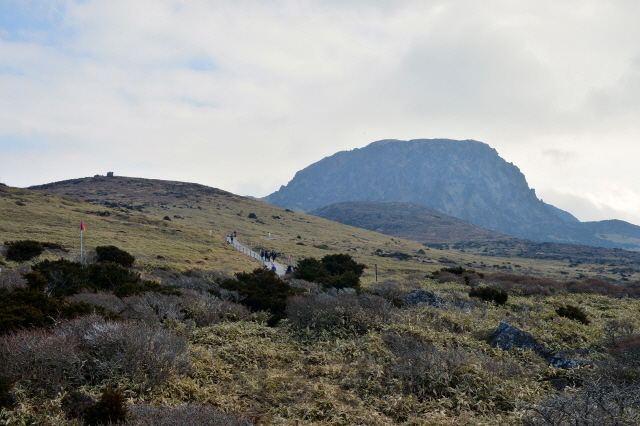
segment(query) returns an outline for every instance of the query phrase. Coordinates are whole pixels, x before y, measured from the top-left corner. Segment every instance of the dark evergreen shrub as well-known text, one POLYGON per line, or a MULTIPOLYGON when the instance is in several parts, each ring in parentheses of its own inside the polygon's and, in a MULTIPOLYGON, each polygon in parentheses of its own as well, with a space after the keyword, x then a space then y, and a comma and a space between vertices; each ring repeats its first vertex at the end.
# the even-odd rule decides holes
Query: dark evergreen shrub
POLYGON ((34 289, 45 290, 56 297, 61 297, 77 293, 86 288, 91 288, 89 281, 88 270, 79 262, 73 262, 63 259, 53 261, 45 260, 34 265, 32 269, 46 278, 47 284, 42 289, 42 282, 37 276, 25 275, 29 283, 29 288, 34 289))
POLYGON ((489 286, 479 286, 472 288, 469 292, 469 297, 478 297, 485 301, 491 301, 499 305, 505 304, 508 299, 508 293, 502 290, 495 287, 489 286))
POLYGON ((84 412, 87 407, 97 402, 93 396, 82 391, 74 390, 65 396, 61 401, 61 407, 68 419, 78 419, 82 417, 84 412))
POLYGON ((253 272, 249 273, 240 272, 236 274, 236 280, 230 279, 225 279, 220 282, 220 287, 226 290, 237 292, 241 300, 240 303, 255 311, 268 311, 273 315, 267 323, 271 326, 275 325, 279 320, 285 318, 285 311, 287 298, 296 294, 290 284, 280 279, 274 271, 263 268, 256 268, 253 272))
POLYGON ((107 425, 113 423, 122 422, 126 420, 127 412, 123 392, 119 389, 106 388, 103 393, 99 401, 86 407, 83 416, 86 426, 101 425, 107 425))
POLYGON ((126 268, 114 263, 97 263, 89 265, 88 272, 88 277, 94 289, 112 291, 117 297, 125 297, 130 295, 139 293, 141 280, 139 274, 126 268))
POLYGON ((115 246, 111 245, 112 246, 100 246, 96 247, 96 257, 97 261, 102 263, 107 262, 115 263, 128 268, 133 266, 135 259, 131 254, 115 246))
POLYGON ((294 276, 299 279, 312 282, 321 283, 327 288, 352 288, 360 291, 360 276, 366 267, 364 264, 360 264, 353 260, 351 256, 347 254, 331 254, 323 257, 321 262, 312 257, 301 260, 294 269, 294 276))
POLYGON ((558 308, 556 312, 559 316, 567 318, 578 321, 586 325, 590 324, 590 321, 585 311, 576 306, 570 305, 566 305, 558 308))
POLYGON ((163 220, 171 221, 171 218, 168 216, 164 216, 163 220))
POLYGON ((29 327, 35 327, 53 324, 55 320, 63 318, 72 318, 94 312, 94 308, 90 304, 82 302, 77 302, 67 303, 56 298, 50 296, 41 291, 18 288, 12 289, 0 288, 0 333, 15 329, 29 327))
POLYGON ((9 245, 6 256, 7 260, 21 262, 29 260, 41 254, 44 250, 44 246, 40 243, 36 241, 30 240, 24 240, 20 241, 15 241, 8 244, 9 245))
POLYGON ((13 394, 11 392, 15 381, 9 377, 5 376, 0 376, 0 409, 5 408, 9 409, 13 407, 15 403, 15 399, 13 394))
POLYGON ((329 276, 329 272, 321 261, 313 257, 309 257, 299 261, 293 271, 295 278, 301 279, 307 281, 313 282, 317 282, 329 276))
POLYGON ((358 263, 348 254, 344 254, 330 254, 323 257, 322 262, 332 276, 342 275, 348 272, 353 272, 358 278, 366 268, 366 265, 358 263))
POLYGON ((249 213, 248 218, 253 219, 257 219, 257 215, 254 213, 249 213))

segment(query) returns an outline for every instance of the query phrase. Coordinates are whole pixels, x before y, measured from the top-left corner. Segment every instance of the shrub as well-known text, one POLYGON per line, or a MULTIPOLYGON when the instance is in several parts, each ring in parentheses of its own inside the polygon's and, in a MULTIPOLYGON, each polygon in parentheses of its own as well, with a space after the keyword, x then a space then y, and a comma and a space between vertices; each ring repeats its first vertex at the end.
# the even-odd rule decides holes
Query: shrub
POLYGON ((0 337, 0 357, 2 361, 0 373, 23 380, 28 380, 36 387, 51 395, 69 387, 74 388, 81 385, 95 385, 122 375, 133 385, 143 390, 161 384, 173 375, 185 373, 189 364, 185 339, 160 328, 139 323, 107 321, 96 315, 90 315, 70 321, 59 323, 49 330, 22 330, 14 334, 8 334, 0 337))
POLYGON ((566 305, 558 308, 556 312, 559 316, 578 321, 586 325, 590 324, 590 321, 585 311, 576 306, 570 305, 566 305))
POLYGON ((479 286, 472 288, 469 292, 469 297, 478 297, 485 301, 490 301, 495 303, 499 305, 502 305, 506 303, 508 299, 508 293, 502 290, 495 287, 489 286, 479 286))
POLYGON ((91 288, 89 281, 88 270, 79 262, 73 262, 63 259, 54 261, 46 260, 33 265, 32 269, 36 272, 40 274, 46 279, 46 283, 34 275, 26 275, 25 277, 29 282, 29 288, 35 290, 43 290, 57 297, 74 294, 85 288, 91 288))
POLYGON ((40 255, 44 250, 44 246, 40 243, 36 241, 30 240, 23 240, 8 243, 8 247, 6 255, 7 260, 21 262, 29 260, 35 257, 40 255))
POLYGON ((64 319, 69 319, 94 312, 94 308, 89 304, 82 302, 67 303, 40 291, 29 290, 21 288, 10 289, 6 288, 0 288, 0 334, 15 329, 27 327, 37 327, 52 324, 57 320, 64 319))
POLYGON ((366 265, 358 263, 348 254, 344 254, 330 254, 323 257, 322 262, 331 276, 337 276, 352 272, 355 276, 359 277, 366 268, 366 265))
POLYGON ((627 383, 615 380, 611 380, 604 377, 591 377, 583 383, 582 387, 575 392, 561 394, 553 398, 547 399, 535 407, 529 407, 530 411, 527 420, 529 426, 613 426, 636 425, 640 424, 640 383, 627 383))
POLYGON ((132 255, 127 252, 116 247, 117 246, 99 246, 95 248, 96 254, 96 258, 97 262, 109 262, 117 264, 127 268, 132 267, 135 261, 135 259, 132 255))
POLYGON ((614 341, 608 350, 609 352, 617 361, 635 368, 640 367, 640 334, 632 334, 619 338, 614 341))
POLYGON ((52 250, 59 250, 65 252, 69 252, 69 250, 65 249, 61 244, 49 242, 42 242, 41 244, 46 248, 52 250))
POLYGON ((322 262, 317 259, 313 257, 309 257, 299 261, 293 271, 295 278, 301 279, 307 281, 314 282, 318 282, 318 280, 323 278, 329 276, 329 272, 322 262))
POLYGON ((171 218, 169 216, 165 216, 164 215, 163 220, 170 221, 171 221, 171 218))
POLYGON ((194 426, 250 426, 254 423, 246 418, 231 414, 222 412, 213 407, 209 406, 190 404, 186 404, 173 407, 158 407, 146 405, 129 406, 129 419, 124 424, 124 426, 181 426, 185 425, 194 426))
POLYGON ((286 282, 280 279, 274 271, 263 268, 256 268, 253 272, 249 273, 240 272, 235 274, 237 280, 229 279, 223 279, 220 283, 220 287, 226 290, 237 292, 241 299, 241 303, 255 311, 265 310, 270 312, 272 316, 267 323, 271 326, 275 325, 280 319, 285 318, 286 299, 295 294, 293 288, 286 282))
POLYGON ((257 219, 257 215, 254 213, 249 213, 248 218, 253 219, 257 219))
POLYGON ((91 395, 81 391, 75 390, 65 396, 61 401, 61 408, 68 419, 77 419, 81 418, 86 408, 91 405, 97 402, 96 398, 91 395))
POLYGON ((15 403, 15 399, 12 393, 13 386, 15 381, 9 377, 5 376, 0 376, 0 409, 5 408, 12 408, 15 403))
POLYGON ((87 426, 100 425, 107 425, 120 422, 125 421, 127 414, 127 410, 124 401, 124 395, 120 389, 105 388, 99 401, 86 407, 83 414, 83 418, 87 426))
POLYGON ((366 294, 357 295, 352 291, 337 291, 334 290, 304 297, 298 296, 290 298, 287 302, 286 314, 294 329, 299 333, 304 333, 313 338, 321 337, 346 337, 356 335, 364 335, 371 329, 380 329, 383 324, 388 323, 395 312, 394 307, 387 301, 378 296, 366 294))
POLYGON ((366 267, 366 265, 355 262, 349 254, 331 254, 323 257, 321 262, 312 257, 301 260, 294 269, 294 275, 296 278, 318 283, 322 283, 325 288, 352 288, 360 291, 360 276, 366 267))

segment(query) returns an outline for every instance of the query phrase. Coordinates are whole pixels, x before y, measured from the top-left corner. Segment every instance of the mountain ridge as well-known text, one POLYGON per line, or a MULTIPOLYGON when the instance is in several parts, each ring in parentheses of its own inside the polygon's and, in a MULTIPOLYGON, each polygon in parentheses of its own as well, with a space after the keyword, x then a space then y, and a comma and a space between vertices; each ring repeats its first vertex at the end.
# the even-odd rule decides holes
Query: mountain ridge
POLYGON ((307 212, 338 202, 362 201, 405 202, 426 206, 486 229, 520 238, 543 241, 640 250, 640 227, 624 222, 611 224, 597 222, 584 225, 569 213, 539 199, 518 167, 500 157, 495 149, 485 143, 472 140, 432 139, 416 139, 407 141, 385 139, 351 151, 342 151, 322 159, 297 172, 293 179, 277 191, 263 198, 266 202, 281 207, 307 212))

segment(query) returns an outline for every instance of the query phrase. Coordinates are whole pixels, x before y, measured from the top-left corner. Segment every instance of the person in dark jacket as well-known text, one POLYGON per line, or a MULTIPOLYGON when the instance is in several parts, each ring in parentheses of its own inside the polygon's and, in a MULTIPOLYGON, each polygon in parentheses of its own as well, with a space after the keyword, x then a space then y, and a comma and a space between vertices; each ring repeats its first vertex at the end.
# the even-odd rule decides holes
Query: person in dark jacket
POLYGON ((272 250, 271 255, 272 258, 275 262, 275 260, 277 256, 277 254, 275 250, 272 250))

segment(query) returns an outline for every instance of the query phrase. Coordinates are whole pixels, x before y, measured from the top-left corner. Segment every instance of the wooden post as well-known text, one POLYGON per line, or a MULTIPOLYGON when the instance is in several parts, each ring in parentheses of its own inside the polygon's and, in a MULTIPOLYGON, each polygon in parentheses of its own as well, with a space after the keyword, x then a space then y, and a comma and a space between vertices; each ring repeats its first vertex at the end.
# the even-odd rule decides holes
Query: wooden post
POLYGON ((378 275, 377 270, 377 264, 374 264, 375 268, 375 281, 377 282, 378 275))

